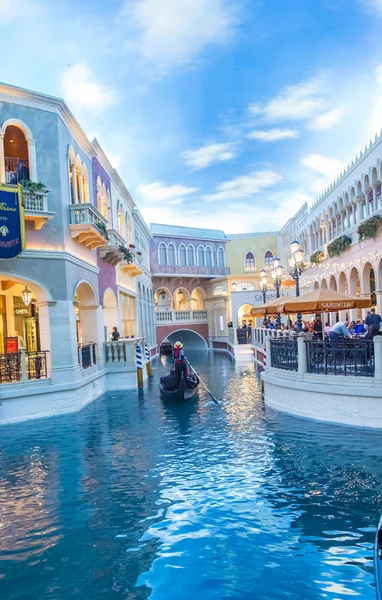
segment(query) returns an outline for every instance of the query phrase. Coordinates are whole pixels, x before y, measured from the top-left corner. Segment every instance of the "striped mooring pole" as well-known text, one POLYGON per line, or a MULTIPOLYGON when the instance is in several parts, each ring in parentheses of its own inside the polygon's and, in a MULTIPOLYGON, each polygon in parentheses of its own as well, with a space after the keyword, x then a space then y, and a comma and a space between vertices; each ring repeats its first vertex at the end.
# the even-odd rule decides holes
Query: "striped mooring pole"
POLYGON ((136 349, 136 353, 137 375, 137 379, 138 389, 143 389, 143 370, 142 351, 141 346, 137 343, 136 349))
POLYGON ((152 366, 150 360, 150 355, 148 346, 146 342, 145 343, 145 357, 147 362, 146 363, 146 367, 148 376, 151 377, 153 376, 152 366))

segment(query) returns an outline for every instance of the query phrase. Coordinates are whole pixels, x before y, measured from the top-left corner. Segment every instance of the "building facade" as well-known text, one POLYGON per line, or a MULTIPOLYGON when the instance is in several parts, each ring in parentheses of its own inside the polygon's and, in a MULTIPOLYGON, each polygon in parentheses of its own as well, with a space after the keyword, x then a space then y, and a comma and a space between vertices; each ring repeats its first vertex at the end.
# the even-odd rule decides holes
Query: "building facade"
POLYGON ((96 140, 90 142, 62 100, 4 85, 0 85, 0 183, 16 189, 21 183, 24 206, 26 247, 20 255, 10 260, 0 259, 0 373, 2 385, 1 423, 34 416, 40 416, 75 410, 109 387, 135 387, 135 343, 145 340, 155 353, 155 335, 152 286, 149 265, 149 248, 151 235, 128 191, 96 140), (115 348, 111 346, 110 335, 113 327, 117 327, 123 338, 115 348))

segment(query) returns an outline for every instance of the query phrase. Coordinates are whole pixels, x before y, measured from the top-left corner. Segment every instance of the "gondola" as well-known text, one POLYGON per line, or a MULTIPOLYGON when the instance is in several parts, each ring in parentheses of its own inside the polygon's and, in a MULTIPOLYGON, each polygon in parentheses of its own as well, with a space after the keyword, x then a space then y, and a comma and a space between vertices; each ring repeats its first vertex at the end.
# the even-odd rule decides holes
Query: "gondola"
POLYGON ((199 383, 199 379, 195 374, 190 377, 185 377, 184 373, 182 373, 178 389, 165 389, 171 385, 159 383, 160 392, 165 398, 177 401, 189 400, 197 394, 198 390, 199 383))
POLYGON ((377 531, 375 542, 374 555, 375 578, 376 594, 377 600, 382 600, 382 519, 381 517, 377 531))

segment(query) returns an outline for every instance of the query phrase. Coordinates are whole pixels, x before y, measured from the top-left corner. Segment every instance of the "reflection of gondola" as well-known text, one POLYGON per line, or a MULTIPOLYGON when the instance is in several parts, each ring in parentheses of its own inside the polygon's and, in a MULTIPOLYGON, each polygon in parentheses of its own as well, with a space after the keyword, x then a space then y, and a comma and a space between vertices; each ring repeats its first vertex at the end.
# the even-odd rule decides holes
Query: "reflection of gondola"
POLYGON ((169 399, 177 400, 187 400, 192 398, 197 393, 198 389, 199 381, 198 377, 193 375, 189 377, 186 377, 183 372, 181 375, 180 382, 178 387, 174 389, 174 384, 162 383, 159 384, 161 394, 165 397, 169 399))
POLYGON ((375 543, 374 557, 375 577, 376 592, 377 600, 382 600, 382 517, 381 519, 378 528, 375 543))

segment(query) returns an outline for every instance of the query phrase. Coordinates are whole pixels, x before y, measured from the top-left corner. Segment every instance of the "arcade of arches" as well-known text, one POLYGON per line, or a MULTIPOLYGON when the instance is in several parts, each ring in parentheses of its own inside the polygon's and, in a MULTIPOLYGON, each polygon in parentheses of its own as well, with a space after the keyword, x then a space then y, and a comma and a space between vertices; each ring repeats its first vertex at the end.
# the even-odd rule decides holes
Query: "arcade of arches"
POLYGON ((199 287, 195 288, 190 292, 184 287, 176 288, 173 294, 165 287, 157 289, 155 293, 155 302, 156 312, 168 312, 173 310, 177 311, 190 310, 196 311, 201 310, 205 310, 205 303, 206 291, 199 287))

